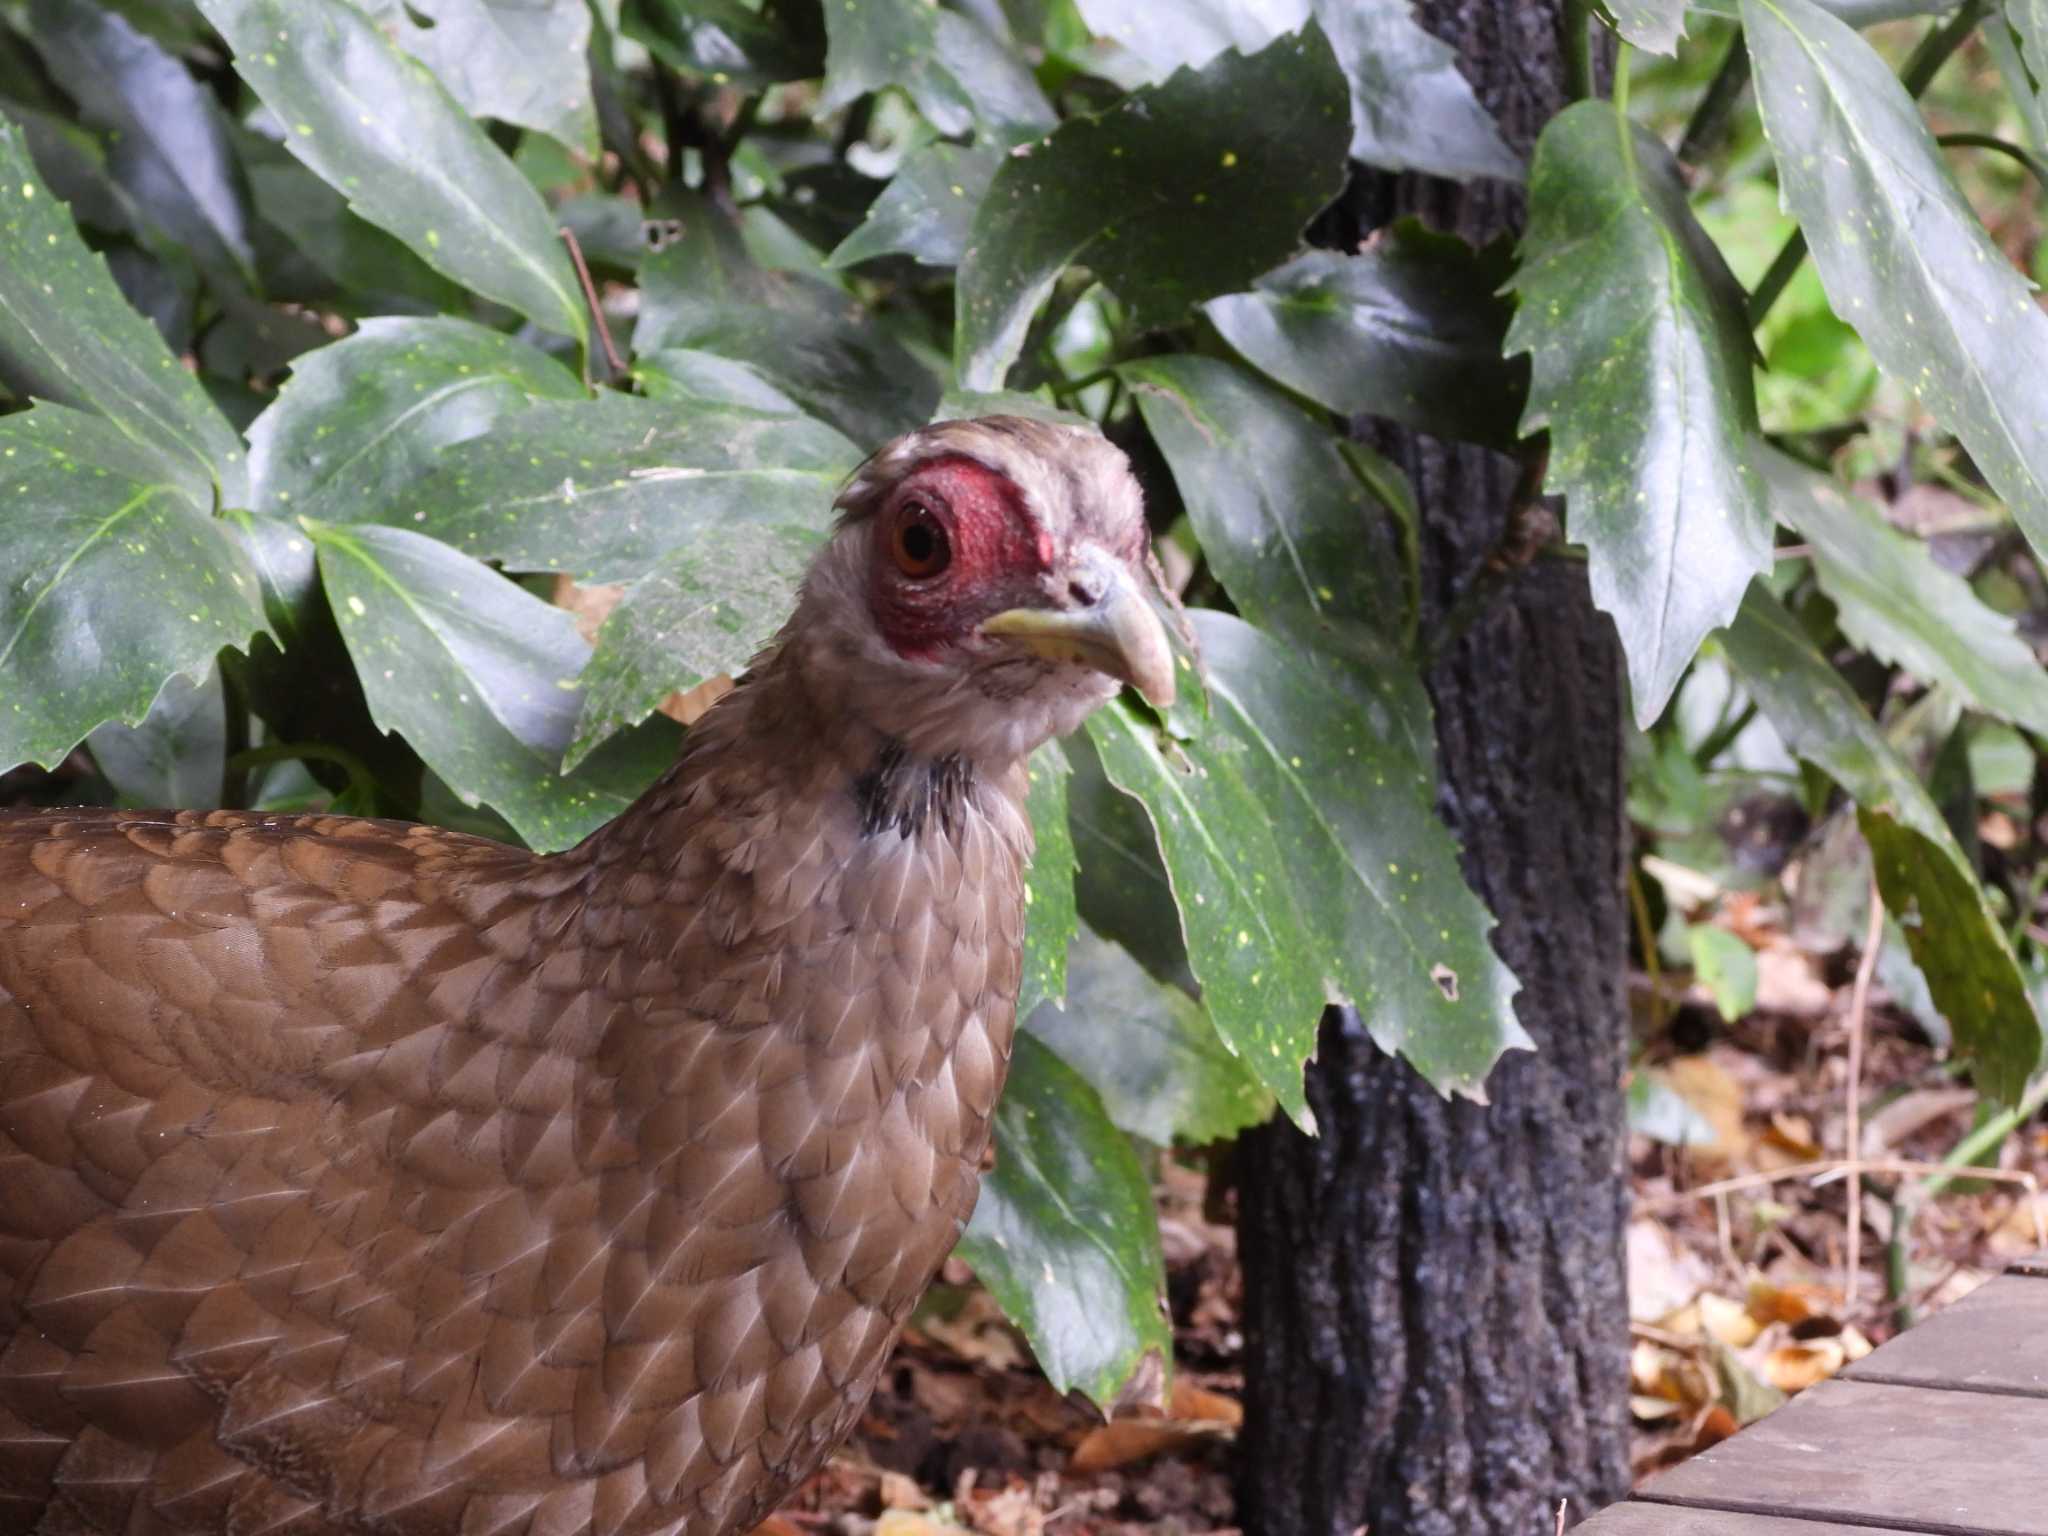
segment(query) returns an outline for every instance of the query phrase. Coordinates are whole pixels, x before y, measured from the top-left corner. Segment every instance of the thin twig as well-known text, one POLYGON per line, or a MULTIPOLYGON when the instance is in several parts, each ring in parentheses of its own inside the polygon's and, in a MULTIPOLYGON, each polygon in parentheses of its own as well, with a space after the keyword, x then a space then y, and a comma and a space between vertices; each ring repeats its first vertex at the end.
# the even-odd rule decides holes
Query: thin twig
MULTIPOLYGON (((568 225, 558 227, 558 235, 565 243, 580 281, 589 311, 605 354, 610 371, 607 382, 625 371, 626 366, 615 347, 592 279, 576 236, 568 225)), ((587 354, 583 381, 588 388, 592 381, 588 375, 587 354)))
POLYGON ((1861 1085, 1870 988, 1883 939, 1884 901, 1873 876, 1869 888, 1869 915, 1863 952, 1860 956, 1852 985, 1848 1024, 1849 1033, 1845 1117, 1846 1152, 1849 1159, 1847 1200, 1846 1273, 1842 1290, 1845 1307, 1854 1307, 1860 1286, 1861 1195, 1861 1085))
POLYGON ((1944 1185, 1959 1177, 2017 1184, 2032 1188, 2040 1182, 2030 1173, 1891 1159, 1860 1160, 1842 1159, 1819 1159, 1793 1164, 1781 1169, 1734 1176, 1663 1196, 1643 1204, 1650 1214, 1679 1209, 1691 1201, 1750 1190, 1803 1179, 1821 1179, 1844 1176, 1853 1164, 1862 1172, 1938 1180, 1944 1185))
POLYGON ((1682 135, 1676 157, 1684 164, 1697 164, 1718 140, 1750 78, 1750 61, 1746 40, 1738 34, 1732 38, 1720 66, 1698 104, 1682 135))

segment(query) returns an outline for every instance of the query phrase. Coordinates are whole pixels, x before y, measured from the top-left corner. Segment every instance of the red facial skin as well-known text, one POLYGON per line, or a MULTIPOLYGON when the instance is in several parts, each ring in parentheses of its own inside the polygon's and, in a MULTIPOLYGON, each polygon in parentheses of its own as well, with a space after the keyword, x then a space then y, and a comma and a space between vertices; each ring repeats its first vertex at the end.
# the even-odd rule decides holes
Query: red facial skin
POLYGON ((875 519, 870 601, 880 632, 899 656, 931 660, 946 646, 963 640, 980 620, 1001 609, 1039 601, 1039 578, 1052 567, 1056 553, 1052 539, 1026 507, 1020 492, 1007 477, 974 460, 956 455, 924 464, 897 487, 875 519), (951 557, 941 570, 924 577, 908 575, 898 566, 894 541, 905 522, 917 519, 920 506, 945 534, 951 557))

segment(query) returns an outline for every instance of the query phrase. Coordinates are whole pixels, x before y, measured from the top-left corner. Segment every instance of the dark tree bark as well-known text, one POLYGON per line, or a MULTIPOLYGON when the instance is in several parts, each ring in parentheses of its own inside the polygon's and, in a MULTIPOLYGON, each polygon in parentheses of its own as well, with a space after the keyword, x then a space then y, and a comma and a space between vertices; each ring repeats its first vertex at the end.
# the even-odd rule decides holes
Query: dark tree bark
MULTIPOLYGON (((1238 1167, 1248 1395, 1239 1484, 1240 1517, 1252 1536, 1549 1536, 1561 1500, 1575 1520, 1626 1491, 1627 1458, 1622 1071, 1625 1057, 1621 667, 1611 623, 1590 606, 1583 565, 1542 559, 1512 575, 1427 676, 1437 715, 1443 814, 1464 845, 1467 875, 1500 921, 1494 941, 1523 984, 1517 1011, 1539 1049, 1506 1057, 1489 1080, 1490 1106, 1444 1101, 1406 1064, 1379 1053, 1349 1009, 1326 1015, 1307 1091, 1322 1134, 1313 1140, 1278 1121, 1246 1137, 1238 1167)), ((1468 591, 1505 534, 1521 467, 1500 455, 1369 422, 1364 432, 1412 476, 1423 510, 1424 633, 1468 591)), ((1417 17, 1459 49, 1467 74, 1520 150, 1563 103, 1559 0, 1422 0, 1417 17)), ((1512 186, 1362 174, 1320 234, 1347 249, 1367 230, 1409 211, 1479 244, 1521 228, 1522 198, 1512 186)))

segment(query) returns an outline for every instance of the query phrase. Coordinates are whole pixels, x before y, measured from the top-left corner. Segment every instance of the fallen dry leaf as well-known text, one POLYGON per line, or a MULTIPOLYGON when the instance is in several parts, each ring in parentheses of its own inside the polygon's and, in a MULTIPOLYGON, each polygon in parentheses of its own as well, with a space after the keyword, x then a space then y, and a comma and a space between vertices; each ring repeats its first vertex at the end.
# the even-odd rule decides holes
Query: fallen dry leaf
POLYGON ((1717 1061, 1705 1054, 1676 1057, 1665 1068, 1671 1087, 1705 1120, 1715 1133, 1712 1142, 1691 1149, 1696 1156, 1730 1162, 1741 1158, 1748 1149, 1749 1138, 1743 1126, 1743 1094, 1739 1082, 1717 1061))
POLYGON ((1832 1307, 1833 1294, 1824 1286, 1808 1283, 1793 1283, 1779 1286, 1761 1277, 1750 1281, 1746 1309, 1761 1325, 1774 1322, 1796 1325, 1815 1317, 1828 1315, 1832 1307))
POLYGON ((873 1536, 968 1536, 965 1527, 936 1519, 927 1514, 900 1509, 885 1509, 873 1526, 873 1536))
POLYGON ((925 1510, 931 1507, 932 1501, 915 1480, 899 1472, 882 1470, 879 1481, 879 1497, 885 1509, 925 1510))
POLYGON ((1818 1018, 1827 1014, 1832 1006, 1833 990, 1819 977, 1811 956, 1788 946, 1775 946, 1758 952, 1757 1005, 1759 1009, 1802 1018, 1818 1018))
POLYGON ((1700 1324, 1706 1333, 1717 1341, 1737 1349, 1743 1348, 1754 1342, 1762 1327, 1744 1304, 1707 1291, 1698 1297, 1697 1305, 1700 1324))
POLYGON ((1191 1423, 1160 1419, 1124 1419, 1091 1430, 1077 1445, 1069 1462, 1070 1470, 1077 1473, 1097 1472, 1130 1465, 1170 1451, 1189 1449, 1202 1441, 1220 1438, 1226 1431, 1220 1423, 1205 1421, 1191 1423))
POLYGON ((1834 1375, 1846 1362, 1846 1352, 1840 1340, 1830 1338, 1799 1344, 1784 1345, 1769 1352, 1762 1363, 1762 1375, 1771 1385, 1788 1394, 1797 1393, 1834 1375))

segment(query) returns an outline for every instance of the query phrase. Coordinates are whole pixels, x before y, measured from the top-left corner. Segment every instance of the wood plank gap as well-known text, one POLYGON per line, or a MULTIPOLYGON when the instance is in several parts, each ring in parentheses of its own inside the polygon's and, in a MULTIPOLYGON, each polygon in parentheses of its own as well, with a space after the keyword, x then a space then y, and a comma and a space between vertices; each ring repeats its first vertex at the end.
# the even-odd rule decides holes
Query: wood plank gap
POLYGON ((1928 1536, 2030 1536, 2027 1532, 2004 1528, 1961 1526, 1949 1523, 1883 1519, 1852 1512, 1801 1511, 1774 1504, 1756 1503, 1741 1500, 1659 1495, 1640 1491, 1632 1494, 1628 1502, 1712 1512, 1759 1516, 1824 1525, 1928 1536))
POLYGON ((2023 1277, 2048 1279, 2048 1260, 2023 1260, 2011 1264, 2001 1273, 2023 1277))
POLYGON ((1987 1396, 2019 1399, 2048 1400, 2048 1388, 2032 1388, 2007 1385, 1950 1381, 1933 1381, 1896 1375, 1879 1371, 1860 1370, 1843 1378, 1854 1382, 1924 1390, 1969 1393, 1987 1396))

